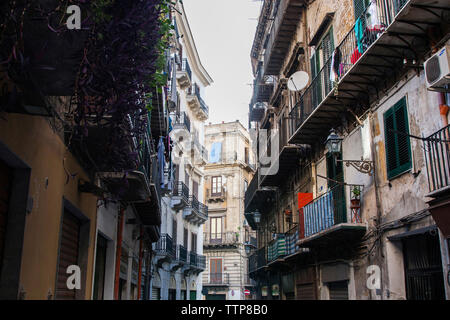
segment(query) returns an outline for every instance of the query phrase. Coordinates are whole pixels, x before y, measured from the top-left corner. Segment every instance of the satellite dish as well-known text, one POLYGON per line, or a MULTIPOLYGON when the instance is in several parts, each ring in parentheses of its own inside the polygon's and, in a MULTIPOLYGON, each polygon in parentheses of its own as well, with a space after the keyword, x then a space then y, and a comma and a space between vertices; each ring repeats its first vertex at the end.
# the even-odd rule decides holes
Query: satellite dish
POLYGON ((298 71, 291 75, 291 76, 288 80, 287 86, 290 91, 299 91, 305 88, 309 81, 309 74, 303 71, 298 71))

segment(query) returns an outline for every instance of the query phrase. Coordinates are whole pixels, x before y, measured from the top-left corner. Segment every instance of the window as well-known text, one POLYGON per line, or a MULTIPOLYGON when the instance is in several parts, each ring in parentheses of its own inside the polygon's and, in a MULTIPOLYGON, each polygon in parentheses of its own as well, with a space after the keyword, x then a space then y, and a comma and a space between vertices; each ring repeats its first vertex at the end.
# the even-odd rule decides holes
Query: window
POLYGON ((214 196, 220 196, 222 193, 222 177, 220 176, 213 176, 211 180, 211 195, 214 196))
POLYGON ((246 180, 244 180, 244 194, 247 190, 248 188, 248 181, 246 180))
POLYGON ((364 12, 369 5, 370 1, 371 0, 354 0, 354 8, 355 20, 357 20, 364 12))
POLYGON ((172 230, 172 236, 173 244, 176 245, 177 241, 177 220, 175 219, 173 219, 172 230))
POLYGON ((214 283, 218 284, 222 282, 222 259, 211 259, 210 262, 210 283, 214 284, 214 283))
MULTIPOLYGON (((316 47, 316 50, 310 60, 311 66, 312 79, 315 79, 319 74, 321 70, 325 65, 327 61, 331 58, 334 50, 333 29, 332 26, 329 31, 325 35, 321 41, 316 47)), ((330 92, 332 88, 332 84, 330 79, 331 69, 331 64, 328 64, 327 68, 321 76, 316 80, 316 84, 313 89, 313 103, 316 107, 322 100, 322 97, 330 92), (326 92, 321 92, 323 88, 326 92), (324 82, 322 85, 322 80, 324 82)))
POLYGON ((197 250, 197 234, 193 233, 192 232, 191 243, 191 252, 196 252, 197 250))
POLYGON ((210 238, 212 243, 216 243, 214 242, 220 243, 222 238, 222 217, 211 217, 210 220, 210 238))
POLYGON ((411 169, 412 165, 409 135, 409 129, 406 102, 406 98, 404 97, 391 108, 384 113, 385 138, 386 152, 386 160, 388 179, 391 179, 411 169))

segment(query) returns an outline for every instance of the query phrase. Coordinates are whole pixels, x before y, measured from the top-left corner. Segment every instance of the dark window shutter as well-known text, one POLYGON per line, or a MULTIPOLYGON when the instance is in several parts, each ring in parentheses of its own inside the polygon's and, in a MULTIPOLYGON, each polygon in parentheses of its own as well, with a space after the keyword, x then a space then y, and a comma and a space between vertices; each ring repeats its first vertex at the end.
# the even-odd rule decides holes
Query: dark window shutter
POLYGON ((363 14, 366 8, 367 8, 370 1, 368 0, 354 0, 354 5, 355 21, 363 14))
POLYGON ((388 177, 390 179, 408 170, 412 167, 411 154, 409 136, 409 129, 406 103, 406 99, 403 98, 384 114, 385 137, 386 153, 386 161, 388 177))

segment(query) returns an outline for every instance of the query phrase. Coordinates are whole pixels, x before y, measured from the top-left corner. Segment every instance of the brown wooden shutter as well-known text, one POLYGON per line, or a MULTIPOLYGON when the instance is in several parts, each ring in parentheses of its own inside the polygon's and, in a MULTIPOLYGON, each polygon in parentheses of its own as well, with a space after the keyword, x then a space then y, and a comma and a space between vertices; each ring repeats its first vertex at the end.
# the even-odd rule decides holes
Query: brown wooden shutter
POLYGON ((2 268, 2 263, 5 240, 7 222, 8 208, 10 191, 11 183, 11 169, 2 162, 0 162, 0 272, 2 268))
POLYGON ((80 221, 71 214, 65 211, 63 215, 63 220, 60 238, 59 261, 58 265, 57 284, 56 293, 55 297, 59 300, 68 300, 76 298, 76 289, 68 290, 66 282, 69 275, 66 272, 68 266, 73 265, 78 265, 79 241, 80 221))

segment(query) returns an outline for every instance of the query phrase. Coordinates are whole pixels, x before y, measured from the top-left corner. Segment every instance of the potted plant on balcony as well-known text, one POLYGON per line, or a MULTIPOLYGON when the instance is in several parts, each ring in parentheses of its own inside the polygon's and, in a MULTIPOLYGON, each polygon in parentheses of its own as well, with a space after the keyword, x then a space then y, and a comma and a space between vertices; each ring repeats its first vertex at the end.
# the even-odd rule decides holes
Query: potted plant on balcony
POLYGON ((350 208, 353 209, 359 209, 360 207, 360 198, 361 190, 359 186, 354 186, 352 190, 351 191, 351 204, 350 208))

